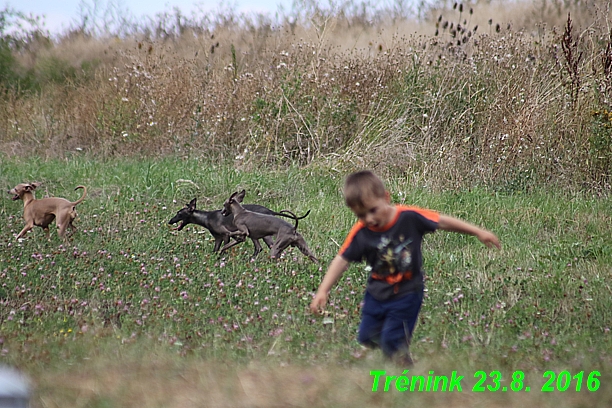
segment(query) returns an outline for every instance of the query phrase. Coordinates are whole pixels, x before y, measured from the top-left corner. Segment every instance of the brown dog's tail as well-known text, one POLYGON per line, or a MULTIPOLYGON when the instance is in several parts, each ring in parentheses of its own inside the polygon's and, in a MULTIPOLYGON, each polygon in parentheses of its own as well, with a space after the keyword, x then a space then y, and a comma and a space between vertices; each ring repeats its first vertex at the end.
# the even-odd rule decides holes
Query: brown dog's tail
POLYGON ((76 201, 72 203, 73 205, 74 206, 75 206, 81 203, 85 198, 87 194, 87 189, 85 186, 81 185, 80 185, 75 188, 75 192, 78 189, 84 189, 82 197, 76 201))
POLYGON ((297 230, 298 222, 298 220, 302 219, 306 217, 310 214, 310 210, 307 211, 303 216, 299 217, 298 217, 292 212, 288 210, 281 210, 279 214, 277 214, 295 220, 295 223, 294 230, 297 230))

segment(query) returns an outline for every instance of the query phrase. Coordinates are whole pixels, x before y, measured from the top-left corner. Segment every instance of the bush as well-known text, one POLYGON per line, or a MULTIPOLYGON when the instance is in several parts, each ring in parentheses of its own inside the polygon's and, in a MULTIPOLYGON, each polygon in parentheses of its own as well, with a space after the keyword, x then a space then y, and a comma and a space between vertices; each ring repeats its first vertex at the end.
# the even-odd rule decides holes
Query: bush
POLYGON ((4 56, 10 71, 15 73, 14 56, 32 55, 29 71, 32 79, 29 86, 45 91, 12 98, 0 116, 1 145, 14 149, 24 135, 34 141, 27 144, 28 153, 65 157, 77 149, 96 156, 162 155, 203 156, 220 160, 231 160, 243 167, 302 165, 325 165, 344 170, 365 167, 412 177, 419 183, 436 188, 485 185, 508 191, 525 190, 547 183, 581 190, 586 184, 601 190, 609 174, 606 127, 587 112, 609 110, 612 85, 612 41, 606 23, 609 19, 598 16, 586 31, 567 14, 559 19, 559 27, 530 26, 524 27, 484 18, 479 9, 456 6, 431 19, 429 35, 399 35, 423 23, 377 14, 366 24, 361 13, 352 19, 349 10, 323 10, 305 1, 303 13, 281 14, 279 23, 237 15, 180 18, 174 27, 167 15, 162 16, 165 30, 156 37, 153 20, 148 26, 128 25, 131 32, 108 37, 75 29, 48 47, 34 40, 4 56))

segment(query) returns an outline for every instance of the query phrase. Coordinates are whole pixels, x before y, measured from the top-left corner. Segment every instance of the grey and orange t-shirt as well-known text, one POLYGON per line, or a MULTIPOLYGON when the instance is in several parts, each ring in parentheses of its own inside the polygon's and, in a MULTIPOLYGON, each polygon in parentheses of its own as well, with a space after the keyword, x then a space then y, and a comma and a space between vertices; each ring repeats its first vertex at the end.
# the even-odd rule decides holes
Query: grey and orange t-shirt
POLYGON ((353 226, 338 253, 341 257, 350 262, 361 262, 365 260, 369 274, 366 289, 373 297, 379 300, 389 300, 419 289, 423 286, 422 259, 421 247, 423 236, 427 233, 435 231, 438 227, 439 217, 438 212, 410 206, 396 205, 396 214, 393 220, 381 228, 373 229, 366 227, 364 223, 359 221, 353 226))

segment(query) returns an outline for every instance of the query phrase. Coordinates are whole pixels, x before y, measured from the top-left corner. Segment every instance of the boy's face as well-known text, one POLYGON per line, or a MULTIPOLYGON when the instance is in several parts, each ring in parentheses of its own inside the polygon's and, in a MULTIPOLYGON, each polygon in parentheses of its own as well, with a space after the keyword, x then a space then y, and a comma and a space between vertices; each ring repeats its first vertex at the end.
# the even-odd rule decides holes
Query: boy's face
POLYGON ((353 213, 370 229, 380 229, 390 222, 391 222, 395 214, 395 207, 390 204, 390 196, 387 191, 385 197, 364 197, 362 200, 362 205, 350 207, 353 213))

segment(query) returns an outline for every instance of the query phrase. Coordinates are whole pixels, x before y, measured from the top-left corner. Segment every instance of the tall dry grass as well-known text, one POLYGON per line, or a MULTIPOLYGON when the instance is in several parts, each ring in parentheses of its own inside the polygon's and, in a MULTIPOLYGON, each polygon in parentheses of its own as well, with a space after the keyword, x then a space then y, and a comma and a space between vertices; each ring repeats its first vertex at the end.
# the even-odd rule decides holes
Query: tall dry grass
POLYGON ((57 157, 84 154, 106 157, 125 155, 182 155, 234 161, 241 166, 321 165, 350 168, 369 166, 383 173, 404 174, 435 189, 483 184, 518 191, 546 184, 578 189, 609 190, 612 155, 612 89, 610 11, 605 1, 562 4, 558 2, 467 4, 423 8, 419 21, 407 19, 401 12, 369 15, 366 8, 326 10, 309 1, 274 22, 263 16, 252 18, 227 14, 200 19, 168 14, 110 35, 79 27, 51 41, 31 41, 15 52, 22 65, 43 79, 38 89, 25 92, 12 88, 3 93, 0 105, 0 150, 11 155, 57 157))

